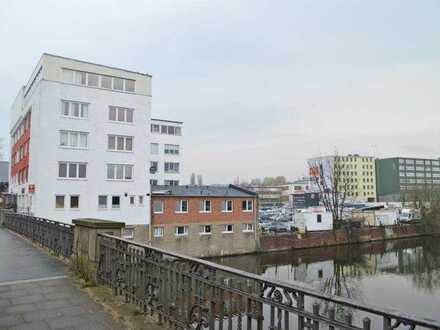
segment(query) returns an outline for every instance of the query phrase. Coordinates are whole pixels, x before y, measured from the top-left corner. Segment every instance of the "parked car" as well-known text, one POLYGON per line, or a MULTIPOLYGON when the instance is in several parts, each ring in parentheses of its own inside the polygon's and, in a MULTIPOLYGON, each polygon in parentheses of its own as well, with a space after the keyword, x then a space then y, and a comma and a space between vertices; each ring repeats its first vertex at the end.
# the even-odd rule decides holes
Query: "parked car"
POLYGON ((288 232, 288 228, 283 224, 279 223, 272 223, 272 225, 268 227, 268 229, 269 231, 277 233, 288 232))

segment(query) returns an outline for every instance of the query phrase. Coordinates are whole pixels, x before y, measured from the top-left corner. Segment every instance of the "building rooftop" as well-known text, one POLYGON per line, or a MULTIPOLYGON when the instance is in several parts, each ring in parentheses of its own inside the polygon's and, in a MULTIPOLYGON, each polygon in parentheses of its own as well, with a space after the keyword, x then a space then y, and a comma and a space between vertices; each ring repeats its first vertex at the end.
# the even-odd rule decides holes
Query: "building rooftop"
POLYGON ((172 186, 152 186, 151 188, 153 196, 169 195, 170 196, 182 196, 195 197, 200 196, 223 197, 254 197, 257 195, 255 193, 246 189, 231 184, 221 186, 217 185, 201 186, 192 186, 188 185, 172 186))
POLYGON ((168 120, 155 118, 151 118, 151 121, 155 121, 166 122, 172 123, 183 124, 183 122, 182 121, 168 120))

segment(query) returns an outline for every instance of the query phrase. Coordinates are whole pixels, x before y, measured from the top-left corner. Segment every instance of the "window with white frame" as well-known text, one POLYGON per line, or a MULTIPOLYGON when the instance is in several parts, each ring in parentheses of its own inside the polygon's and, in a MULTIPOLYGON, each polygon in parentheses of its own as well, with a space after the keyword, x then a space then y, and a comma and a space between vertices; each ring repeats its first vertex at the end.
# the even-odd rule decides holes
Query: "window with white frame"
POLYGON ((159 237, 163 237, 164 235, 164 227, 153 227, 153 237, 157 238, 159 237))
POLYGON ((245 232, 253 232, 254 230, 254 224, 250 223, 246 223, 242 225, 242 231, 245 232))
POLYGON ((156 124, 151 124, 151 132, 154 133, 159 133, 160 131, 160 125, 156 124))
POLYGON ((176 204, 175 211, 177 213, 187 213, 188 211, 188 200, 178 200, 177 202, 176 200, 176 204))
POLYGON ((62 103, 62 108, 61 112, 62 116, 75 118, 79 118, 84 119, 88 117, 88 109, 89 105, 88 103, 72 101, 63 100, 62 103))
POLYGON ((222 212, 232 212, 233 210, 233 201, 231 200, 224 200, 222 204, 222 212))
POLYGON ((129 205, 134 206, 135 204, 135 196, 129 196, 129 205))
POLYGON ((133 121, 134 109, 121 107, 113 106, 109 106, 109 120, 114 122, 118 122, 133 123, 133 121))
POLYGON ((84 132, 61 130, 60 133, 60 146, 62 147, 66 147, 82 149, 86 149, 88 146, 88 133, 84 132))
POLYGON ((112 77, 110 76, 102 75, 101 78, 101 88, 110 89, 112 88, 112 77))
POLYGON ((159 144, 157 143, 150 143, 150 154, 155 155, 159 154, 159 144))
POLYGON ((150 161, 150 173, 153 174, 158 172, 158 161, 150 161))
POLYGON ((112 180, 133 180, 133 165, 121 164, 107 164, 107 179, 112 180))
POLYGON ((178 186, 179 184, 179 180, 164 180, 164 185, 167 186, 178 186))
POLYGON ((144 201, 144 196, 143 195, 139 195, 138 198, 138 203, 139 205, 143 205, 144 201))
POLYGON ((248 212, 253 211, 253 201, 251 200, 243 200, 242 203, 242 210, 248 212))
POLYGON ((164 151, 165 154, 174 155, 179 155, 179 145, 169 144, 165 144, 164 151))
POLYGON ((164 165, 164 169, 165 173, 179 173, 179 163, 173 162, 165 162, 164 165))
POLYGON ((79 207, 79 195, 70 195, 70 208, 73 209, 78 209, 79 207))
POLYGON ((108 150, 115 151, 133 151, 133 137, 131 136, 110 135, 109 135, 108 136, 108 150))
POLYGON ((120 196, 112 196, 111 200, 112 204, 111 203, 112 209, 119 209, 120 207, 120 196))
POLYGON ((58 209, 64 209, 65 207, 65 195, 56 195, 55 198, 55 208, 58 209))
POLYGON ((200 203, 200 212, 201 212, 204 213, 202 212, 208 213, 206 212, 211 212, 211 201, 209 200, 201 200, 200 203))
POLYGON ((211 235, 212 231, 212 229, 211 225, 201 225, 200 228, 200 232, 199 230, 200 235, 211 235))
POLYGON ((108 199, 107 195, 99 195, 98 198, 98 208, 101 209, 107 209, 107 197, 108 199))
POLYGON ((131 93, 135 92, 135 80, 131 79, 126 79, 118 77, 114 77, 106 75, 101 75, 94 73, 80 71, 63 68, 62 77, 64 82, 69 83, 81 85, 85 85, 91 87, 98 87, 107 89, 111 89, 119 91, 131 92, 131 93))
POLYGON ((175 229, 175 236, 184 236, 188 235, 188 226, 176 226, 175 229))
POLYGON ((223 233, 233 233, 233 225, 231 224, 225 224, 223 227, 223 233))
POLYGON ((158 180, 156 179, 150 179, 150 184, 151 186, 155 186, 158 185, 158 180))
POLYGON ((153 213, 158 214, 164 213, 163 212, 163 201, 154 201, 153 204, 153 213))
POLYGON ((79 179, 85 179, 87 175, 87 163, 67 162, 59 162, 58 165, 58 178, 79 179))

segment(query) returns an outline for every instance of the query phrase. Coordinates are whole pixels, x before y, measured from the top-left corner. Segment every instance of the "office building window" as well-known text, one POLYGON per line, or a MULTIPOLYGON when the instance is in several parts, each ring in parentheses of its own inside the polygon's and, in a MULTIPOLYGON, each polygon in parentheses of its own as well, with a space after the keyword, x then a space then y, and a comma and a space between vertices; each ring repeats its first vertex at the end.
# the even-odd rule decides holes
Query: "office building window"
POLYGON ((211 225, 203 225, 201 226, 200 227, 200 234, 203 235, 211 235, 212 231, 211 225))
POLYGON ((242 228, 244 229, 241 231, 246 232, 253 232, 254 230, 254 224, 250 223, 246 223, 245 225, 244 223, 242 228))
POLYGON ((109 106, 109 120, 111 121, 118 122, 133 123, 133 121, 134 109, 119 107, 113 106, 109 106))
POLYGON ((101 77, 101 87, 107 89, 111 89, 112 87, 112 77, 103 75, 101 77))
POLYGON ((58 165, 59 166, 58 171, 58 178, 81 179, 85 179, 87 174, 87 164, 85 163, 63 162, 59 162, 58 165))
POLYGON ((108 150, 115 151, 133 151, 133 138, 134 137, 130 136, 109 135, 108 136, 108 150))
POLYGON ((130 92, 134 92, 135 90, 135 80, 131 80, 127 79, 125 81, 125 91, 130 92))
POLYGON ((158 162, 156 161, 150 161, 150 173, 153 174, 154 174, 158 172, 158 162))
POLYGON ((160 131, 160 125, 155 124, 151 124, 151 132, 154 133, 159 133, 160 131))
POLYGON ((63 69, 62 77, 64 82, 76 84, 81 85, 86 85, 90 87, 99 87, 107 89, 111 89, 119 91, 134 92, 135 90, 135 80, 109 76, 67 69, 63 69))
POLYGON ((144 196, 140 195, 138 197, 138 203, 139 205, 143 205, 144 200, 144 196))
POLYGON ((106 209, 107 207, 107 195, 99 195, 98 198, 98 205, 99 209, 106 209))
POLYGON ((65 201, 65 195, 56 195, 55 198, 55 207, 58 209, 64 209, 65 201))
POLYGON ((61 112, 62 116, 68 117, 79 118, 84 119, 88 117, 88 108, 89 104, 87 103, 63 100, 62 103, 62 110, 61 112))
POLYGON ((120 207, 120 196, 112 196, 112 208, 115 209, 119 209, 120 207))
POLYGON ((156 155, 159 154, 159 144, 157 143, 150 143, 150 152, 152 155, 156 155))
POLYGON ((119 164, 107 164, 107 179, 112 180, 133 180, 133 165, 119 164))
POLYGON ((154 201, 153 204, 153 213, 158 214, 164 213, 163 212, 163 201, 154 201))
POLYGON ((133 206, 134 204, 135 206, 135 196, 129 196, 129 204, 133 206))
POLYGON ((179 180, 164 180, 164 185, 167 186, 178 186, 179 184, 179 180))
POLYGON ((184 236, 188 235, 188 226, 176 226, 175 229, 175 235, 178 236, 184 236))
POLYGON ((223 227, 223 233, 233 233, 233 225, 231 224, 225 224, 223 227))
POLYGON ((153 237, 157 238, 158 237, 163 237, 164 233, 164 228, 162 227, 153 227, 153 237))
POLYGON ((222 204, 222 212, 232 212, 233 210, 233 201, 231 200, 224 200, 222 204))
POLYGON ((167 144, 165 144, 164 152, 165 154, 174 155, 179 155, 179 145, 167 144))
POLYGON ((177 213, 187 213, 188 211, 188 201, 186 200, 178 200, 177 202, 176 200, 176 204, 175 211, 177 213))
POLYGON ((164 165, 164 169, 165 173, 179 173, 179 163, 171 162, 165 162, 164 165))
POLYGON ((87 85, 91 87, 98 87, 99 77, 97 74, 88 73, 87 85))
POLYGON ((158 185, 158 180, 156 179, 150 179, 150 184, 151 186, 155 186, 158 185))
POLYGON ((253 209, 253 201, 251 200, 243 200, 242 203, 242 210, 248 212, 252 211, 253 209))
POLYGON ((79 195, 71 195, 70 198, 70 208, 74 209, 78 209, 79 207, 79 195))
POLYGON ((88 138, 88 133, 83 132, 69 131, 62 130, 61 132, 60 130, 60 146, 81 149, 86 149, 88 145, 87 146, 88 138))
POLYGON ((209 200, 202 200, 200 203, 200 212, 211 212, 211 201, 209 200))

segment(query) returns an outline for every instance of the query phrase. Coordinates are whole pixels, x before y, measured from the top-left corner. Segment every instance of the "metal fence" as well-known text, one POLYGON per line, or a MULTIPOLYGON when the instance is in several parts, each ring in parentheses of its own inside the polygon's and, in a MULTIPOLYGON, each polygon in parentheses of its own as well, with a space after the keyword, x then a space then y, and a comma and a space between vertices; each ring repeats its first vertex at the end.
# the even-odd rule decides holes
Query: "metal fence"
POLYGON ((119 238, 111 235, 98 234, 100 259, 98 267, 98 278, 107 285, 114 289, 115 294, 124 295, 127 302, 132 302, 142 307, 145 312, 157 313, 160 322, 179 329, 265 329, 279 330, 296 329, 349 329, 353 330, 376 329, 440 329, 440 323, 391 310, 362 304, 340 297, 330 296, 296 283, 288 284, 275 281, 253 274, 199 259, 184 256, 119 238))
POLYGON ((57 254, 68 258, 72 255, 74 238, 73 227, 75 226, 51 220, 15 213, 5 213, 4 226, 28 238, 29 238, 47 248, 57 254))

